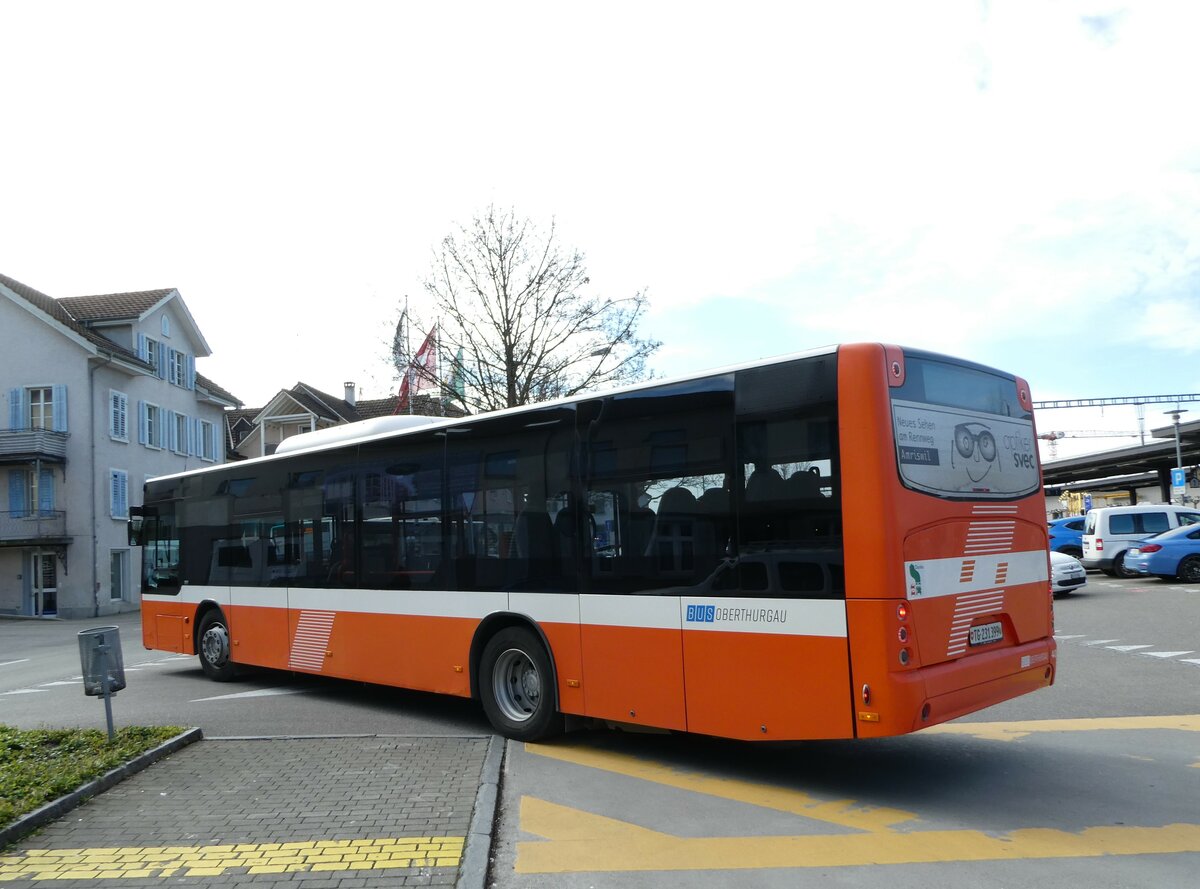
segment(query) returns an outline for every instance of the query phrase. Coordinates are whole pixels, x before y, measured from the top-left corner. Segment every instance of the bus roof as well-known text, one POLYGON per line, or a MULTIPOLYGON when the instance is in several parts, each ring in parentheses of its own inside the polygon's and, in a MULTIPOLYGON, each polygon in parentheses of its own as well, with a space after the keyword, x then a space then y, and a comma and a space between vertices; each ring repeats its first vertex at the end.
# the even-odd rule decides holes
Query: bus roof
MULTIPOLYGON (((312 446, 302 443, 272 454, 234 463, 225 462, 156 477, 149 481, 159 481, 282 459, 303 454, 316 453, 393 437, 403 437, 419 431, 432 431, 470 424, 485 418, 500 417, 576 403, 602 397, 681 383, 789 361, 835 353, 841 345, 833 344, 793 353, 701 371, 669 378, 655 379, 617 388, 591 392, 484 413, 452 418, 426 417, 426 422, 379 424, 369 428, 361 423, 346 424, 291 437, 314 436, 312 446), (316 438, 326 432, 331 433, 328 437, 316 438)), ((399 419, 384 417, 360 422, 371 425, 377 420, 399 419)))

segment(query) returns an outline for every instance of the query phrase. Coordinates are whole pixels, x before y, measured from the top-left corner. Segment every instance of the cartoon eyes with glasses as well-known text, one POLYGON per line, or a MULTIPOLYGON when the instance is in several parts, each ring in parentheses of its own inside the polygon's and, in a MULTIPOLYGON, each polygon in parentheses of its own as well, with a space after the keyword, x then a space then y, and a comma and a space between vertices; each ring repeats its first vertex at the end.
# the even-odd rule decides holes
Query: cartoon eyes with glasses
POLYGON ((981 464, 987 465, 977 479, 972 471, 971 463, 963 464, 973 483, 981 481, 996 463, 997 449, 994 436, 988 427, 981 423, 974 422, 957 425, 954 430, 954 446, 951 453, 951 464, 955 466, 954 457, 956 452, 963 461, 974 459, 975 469, 981 464))

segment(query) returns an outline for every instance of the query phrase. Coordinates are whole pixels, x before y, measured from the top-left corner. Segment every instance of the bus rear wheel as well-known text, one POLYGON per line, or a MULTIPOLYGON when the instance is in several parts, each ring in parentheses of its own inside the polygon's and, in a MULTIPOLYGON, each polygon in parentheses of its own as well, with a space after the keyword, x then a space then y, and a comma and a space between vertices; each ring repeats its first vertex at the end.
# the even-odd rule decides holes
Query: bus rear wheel
POLYGON ((200 621, 197 637, 197 651, 202 669, 206 676, 215 681, 230 681, 236 676, 236 664, 232 661, 230 635, 224 615, 216 608, 207 612, 200 621))
POLYGON ((504 736, 521 741, 532 741, 561 732, 563 723, 561 715, 556 711, 552 667, 548 653, 538 638, 529 630, 522 627, 510 627, 500 631, 488 641, 482 653, 479 684, 483 708, 494 728, 504 736))

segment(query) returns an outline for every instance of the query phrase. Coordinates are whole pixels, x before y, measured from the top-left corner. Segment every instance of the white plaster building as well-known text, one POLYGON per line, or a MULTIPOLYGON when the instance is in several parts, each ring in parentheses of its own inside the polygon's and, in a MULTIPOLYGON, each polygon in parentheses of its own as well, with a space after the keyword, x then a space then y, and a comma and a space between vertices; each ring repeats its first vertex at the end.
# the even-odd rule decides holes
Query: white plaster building
POLYGON ((195 361, 211 351, 177 289, 55 299, 0 274, 0 556, 0 614, 86 618, 138 608, 138 551, 127 546, 128 507, 139 504, 145 479, 225 460, 226 453, 225 409, 241 406, 234 396, 195 372, 195 361))

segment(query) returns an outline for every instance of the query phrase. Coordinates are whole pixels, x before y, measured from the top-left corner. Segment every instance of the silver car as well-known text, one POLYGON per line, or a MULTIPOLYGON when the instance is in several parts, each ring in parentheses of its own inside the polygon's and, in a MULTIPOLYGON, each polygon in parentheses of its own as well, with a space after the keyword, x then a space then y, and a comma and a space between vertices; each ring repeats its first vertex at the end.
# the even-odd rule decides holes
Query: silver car
POLYGON ((1051 573, 1051 589, 1056 597, 1067 595, 1084 587, 1087 582, 1086 572, 1080 561, 1073 557, 1057 551, 1050 551, 1051 573))

